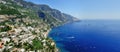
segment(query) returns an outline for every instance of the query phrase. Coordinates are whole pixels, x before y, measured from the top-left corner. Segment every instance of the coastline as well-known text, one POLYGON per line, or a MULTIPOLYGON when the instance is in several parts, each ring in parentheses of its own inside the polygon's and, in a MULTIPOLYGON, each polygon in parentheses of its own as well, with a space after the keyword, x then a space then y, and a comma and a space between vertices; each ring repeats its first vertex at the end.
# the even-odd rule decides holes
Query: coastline
POLYGON ((57 49, 56 48, 57 51, 55 52, 69 52, 66 50, 61 50, 60 46, 61 47, 60 43, 58 46, 56 41, 55 43, 55 40, 51 37, 49 36, 53 28, 59 27, 64 25, 67 24, 76 22, 80 22, 82 20, 77 19, 77 20, 69 22, 66 22, 62 24, 58 25, 57 26, 50 29, 47 33, 47 37, 51 39, 52 39, 55 44, 55 46, 57 49))
POLYGON ((49 37, 49 33, 50 33, 52 29, 49 29, 46 33, 46 37, 50 38, 55 44, 54 43, 55 47, 55 52, 60 52, 59 46, 58 48, 57 45, 55 41, 55 40, 52 39, 52 37, 49 37))

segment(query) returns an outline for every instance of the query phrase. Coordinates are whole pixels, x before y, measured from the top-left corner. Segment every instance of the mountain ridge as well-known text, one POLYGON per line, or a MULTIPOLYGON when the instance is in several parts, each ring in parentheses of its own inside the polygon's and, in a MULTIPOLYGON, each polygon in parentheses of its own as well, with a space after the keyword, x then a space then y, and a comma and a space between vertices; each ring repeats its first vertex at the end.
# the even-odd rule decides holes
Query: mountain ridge
POLYGON ((31 9, 36 11, 36 12, 39 16, 40 17, 44 19, 49 22, 49 24, 56 26, 56 25, 54 25, 56 24, 58 25, 58 23, 62 24, 60 23, 66 23, 70 22, 79 21, 79 19, 68 14, 63 13, 60 11, 56 9, 54 9, 49 6, 45 4, 34 4, 34 3, 23 0, 19 1, 21 0, 13 0, 20 3, 23 7, 27 8, 31 8, 31 9), (55 22, 51 21, 51 19, 49 18, 51 17, 53 19, 55 19, 53 20, 57 22, 55 22), (49 15, 50 17, 48 17, 43 15, 49 15), (44 16, 46 18, 43 18, 43 16, 44 16), (53 24, 50 23, 55 23, 53 24))

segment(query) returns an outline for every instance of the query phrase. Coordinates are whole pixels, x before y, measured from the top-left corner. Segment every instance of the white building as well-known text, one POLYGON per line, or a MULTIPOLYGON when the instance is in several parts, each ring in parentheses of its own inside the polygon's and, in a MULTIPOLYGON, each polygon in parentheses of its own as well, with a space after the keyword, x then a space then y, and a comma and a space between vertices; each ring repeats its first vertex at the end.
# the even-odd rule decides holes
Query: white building
POLYGON ((2 40, 4 43, 9 42, 10 42, 10 38, 4 37, 6 38, 2 38, 2 40))
POLYGON ((20 49, 20 52, 25 52, 25 49, 20 49))

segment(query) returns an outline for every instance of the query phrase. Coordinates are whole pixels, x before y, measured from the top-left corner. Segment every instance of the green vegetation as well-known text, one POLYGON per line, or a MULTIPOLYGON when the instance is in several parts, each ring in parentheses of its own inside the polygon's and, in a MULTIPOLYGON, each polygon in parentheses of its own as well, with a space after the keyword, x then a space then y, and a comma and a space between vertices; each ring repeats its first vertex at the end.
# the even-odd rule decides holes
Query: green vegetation
POLYGON ((9 15, 20 14, 17 10, 13 9, 2 9, 0 12, 0 14, 8 14, 9 15))
MULTIPOLYGON (((39 41, 36 37, 35 40, 34 38, 32 44, 27 43, 27 42, 23 44, 23 47, 27 50, 39 50, 43 48, 42 43, 43 42, 39 41)), ((21 46, 16 46, 19 47, 21 46)))
POLYGON ((25 48, 27 50, 34 50, 32 45, 26 42, 26 43, 23 44, 23 48, 25 48))
POLYGON ((34 40, 33 38, 33 48, 38 50, 43 48, 42 42, 39 40, 37 39, 39 38, 35 38, 34 40))
POLYGON ((34 31, 32 31, 32 34, 34 35, 38 34, 34 31))
POLYGON ((8 7, 4 5, 0 5, 1 11, 0 9, 0 14, 5 14, 9 15, 20 14, 18 10, 11 8, 8 7))
POLYGON ((5 28, 0 28, 0 32, 3 32, 11 30, 12 28, 8 26, 3 27, 5 28))
POLYGON ((47 32, 47 30, 43 30, 43 32, 47 32))

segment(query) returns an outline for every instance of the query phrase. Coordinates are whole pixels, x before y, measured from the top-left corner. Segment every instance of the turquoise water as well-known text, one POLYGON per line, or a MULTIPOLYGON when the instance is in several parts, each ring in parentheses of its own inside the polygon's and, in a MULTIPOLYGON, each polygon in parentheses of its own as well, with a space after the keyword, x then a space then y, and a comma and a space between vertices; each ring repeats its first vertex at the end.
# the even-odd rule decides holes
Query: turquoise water
POLYGON ((49 36, 56 42, 57 46, 61 51, 62 52, 120 52, 120 21, 118 20, 84 20, 80 22, 77 22, 66 24, 65 25, 54 28, 53 29, 50 33, 49 36))

